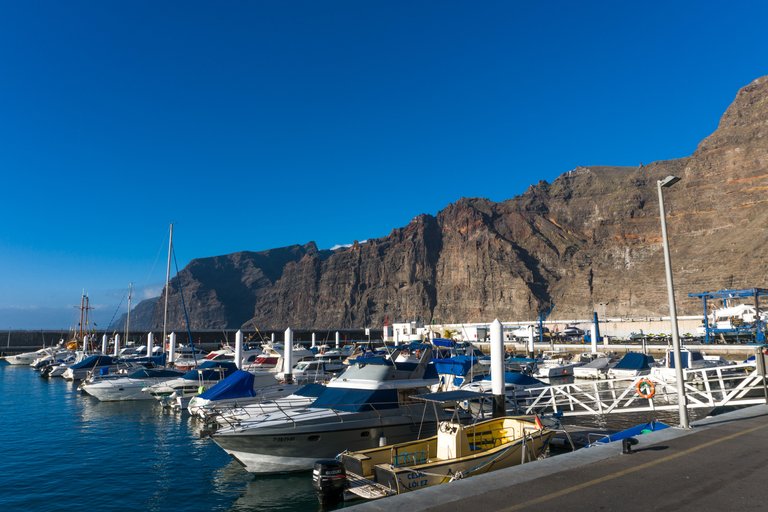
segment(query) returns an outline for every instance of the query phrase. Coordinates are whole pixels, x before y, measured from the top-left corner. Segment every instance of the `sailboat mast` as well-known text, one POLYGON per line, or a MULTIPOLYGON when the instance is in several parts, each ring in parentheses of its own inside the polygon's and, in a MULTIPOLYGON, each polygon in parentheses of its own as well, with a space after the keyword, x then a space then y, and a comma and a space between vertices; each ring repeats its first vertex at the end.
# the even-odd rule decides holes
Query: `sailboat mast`
POLYGON ((80 312, 79 331, 79 335, 78 339, 81 340, 83 339, 83 326, 84 322, 85 300, 85 293, 84 290, 81 296, 80 312))
POLYGON ((163 329, 163 347, 165 347, 167 332, 168 298, 169 292, 169 284, 171 265, 171 259, 173 244, 172 246, 173 234, 173 223, 170 224, 169 242, 168 249, 167 266, 165 286, 164 308, 163 329))
MULTIPOLYGON (((89 312, 90 308, 89 303, 89 296, 85 293, 84 312, 84 324, 81 328, 81 334, 84 340, 88 336, 89 318, 89 312)), ((84 343, 84 351, 87 352, 88 348, 84 343)), ((90 343, 91 339, 88 339, 88 343, 90 343)))
POLYGON ((130 318, 131 309, 132 291, 132 283, 129 283, 128 300, 128 309, 126 321, 125 332, 125 342, 127 346, 129 340, 130 318))

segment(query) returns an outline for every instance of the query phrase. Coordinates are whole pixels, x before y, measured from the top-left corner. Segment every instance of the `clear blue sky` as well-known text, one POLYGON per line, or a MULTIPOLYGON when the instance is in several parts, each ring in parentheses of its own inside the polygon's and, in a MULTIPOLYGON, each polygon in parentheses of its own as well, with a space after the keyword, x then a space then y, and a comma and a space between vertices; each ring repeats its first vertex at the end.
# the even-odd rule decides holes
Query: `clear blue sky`
POLYGON ((89 292, 98 324, 107 325, 131 281, 138 287, 137 298, 159 292, 164 279, 168 223, 176 222, 175 242, 180 267, 193 258, 317 241, 322 248, 385 235, 422 212, 434 214, 463 195, 505 200, 579 165, 633 165, 689 155, 712 130, 739 88, 768 72, 767 3, 753 2, 393 1, 0 1, 0 6, 0 169, 2 173, 0 248, 0 328, 59 328, 74 325, 81 290, 89 292))

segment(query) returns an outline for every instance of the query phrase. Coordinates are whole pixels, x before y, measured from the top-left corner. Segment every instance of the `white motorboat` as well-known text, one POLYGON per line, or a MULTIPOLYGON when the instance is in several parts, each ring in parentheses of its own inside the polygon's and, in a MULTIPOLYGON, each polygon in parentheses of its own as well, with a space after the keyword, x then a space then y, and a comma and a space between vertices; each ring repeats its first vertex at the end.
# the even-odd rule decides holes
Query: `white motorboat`
MULTIPOLYGON (((690 370, 706 368, 723 367, 727 370, 731 363, 721 357, 708 357, 698 350, 693 350, 686 348, 680 348, 681 368, 690 370)), ((672 350, 668 350, 665 356, 662 360, 659 365, 651 367, 650 371, 650 375, 660 380, 667 382, 676 382, 676 373, 674 361, 674 354, 672 350)))
MULTIPOLYGON (((534 395, 530 390, 547 388, 550 385, 531 376, 518 372, 513 372, 505 371, 504 378, 505 410, 510 414, 518 414, 520 407, 525 405, 534 395)), ((492 392, 492 380, 491 375, 486 375, 480 379, 464 384, 459 388, 463 391, 468 391, 486 394, 492 392)), ((490 404, 486 403, 469 403, 465 405, 472 411, 475 416, 481 416, 484 414, 480 407, 486 408, 485 413, 490 413, 490 404)))
POLYGON ((598 357, 589 362, 573 368, 573 374, 575 378, 584 379, 598 379, 607 378, 609 367, 612 359, 608 357, 598 357))
POLYGON ((572 376, 574 373, 574 368, 582 364, 580 361, 573 362, 568 359, 568 354, 562 352, 552 351, 545 351, 542 358, 537 362, 536 367, 532 375, 537 378, 548 378, 572 376))
MULTIPOLYGON (((271 370, 275 368, 283 368, 284 348, 283 344, 267 344, 262 347, 261 352, 257 351, 253 351, 248 357, 244 357, 242 369, 248 371, 252 371, 271 370)), ((305 360, 313 360, 316 354, 310 350, 299 345, 295 345, 292 349, 292 361, 297 362, 305 360)))
POLYGON ((417 439, 420 435, 434 435, 437 423, 442 417, 428 418, 424 403, 410 397, 427 392, 427 386, 437 384, 437 379, 423 379, 432 352, 428 348, 419 363, 393 363, 396 356, 359 358, 338 377, 328 383, 317 398, 310 406, 264 413, 237 424, 220 428, 211 438, 226 452, 238 460, 248 472, 265 474, 307 470, 312 468, 316 459, 334 457, 345 449, 356 450, 378 446, 381 438, 394 442, 417 439))
POLYGON ((86 393, 102 401, 150 400, 154 398, 151 394, 142 392, 143 388, 165 382, 182 376, 183 372, 176 370, 164 368, 141 368, 125 376, 116 376, 115 378, 99 379, 92 383, 85 383, 80 387, 86 393))
POLYGON ((18 354, 5 356, 4 358, 7 363, 11 365, 30 365, 39 358, 50 357, 51 355, 51 347, 46 348, 42 348, 38 350, 30 352, 26 352, 18 354))
POLYGON ((232 426, 246 423, 259 416, 280 410, 284 411, 309 406, 322 392, 325 387, 325 384, 311 383, 299 387, 289 395, 277 398, 268 398, 261 396, 256 397, 253 401, 241 399, 235 404, 223 408, 206 406, 197 408, 196 414, 208 422, 213 421, 220 426, 232 426))
POLYGON ((66 380, 81 380, 85 378, 90 374, 101 372, 107 372, 112 371, 118 368, 118 360, 112 356, 97 354, 86 357, 81 361, 73 364, 67 368, 61 376, 66 380))

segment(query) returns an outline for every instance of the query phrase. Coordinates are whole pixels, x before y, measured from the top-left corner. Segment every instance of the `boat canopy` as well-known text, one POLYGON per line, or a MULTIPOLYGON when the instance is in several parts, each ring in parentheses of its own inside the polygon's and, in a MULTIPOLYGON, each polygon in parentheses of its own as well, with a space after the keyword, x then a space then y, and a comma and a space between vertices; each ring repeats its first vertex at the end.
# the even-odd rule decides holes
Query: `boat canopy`
POLYGON ((327 387, 313 403, 310 407, 315 408, 320 408, 331 409, 349 412, 359 412, 372 410, 393 409, 399 407, 397 390, 393 389, 365 390, 367 389, 333 388, 327 387))
POLYGON ((234 362, 222 361, 206 361, 197 367, 188 371, 181 377, 187 380, 197 380, 201 378, 204 380, 217 380, 227 376, 233 373, 238 369, 234 362))
POLYGON ((434 338, 432 341, 433 344, 438 347, 443 347, 450 348, 454 347, 456 343, 453 340, 441 338, 434 338))
POLYGON ((613 369, 626 370, 646 370, 650 368, 650 363, 654 362, 652 357, 641 353, 633 352, 628 352, 616 365, 613 369))
POLYGON ((108 366, 116 364, 115 360, 112 356, 100 355, 91 355, 86 358, 78 363, 73 364, 70 368, 74 369, 78 369, 91 368, 103 366, 108 366))
POLYGON ((252 397, 256 396, 254 385, 255 375, 249 372, 240 370, 236 371, 213 386, 208 390, 199 395, 201 398, 209 400, 217 400, 237 398, 252 397))

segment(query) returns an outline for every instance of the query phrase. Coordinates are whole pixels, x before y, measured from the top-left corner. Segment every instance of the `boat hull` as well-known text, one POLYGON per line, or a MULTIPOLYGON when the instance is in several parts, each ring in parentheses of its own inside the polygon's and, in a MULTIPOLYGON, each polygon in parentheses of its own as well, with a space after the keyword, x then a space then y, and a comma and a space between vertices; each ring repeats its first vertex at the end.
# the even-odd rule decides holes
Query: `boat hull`
POLYGON ((523 457, 523 443, 520 441, 511 446, 474 457, 468 457, 462 460, 448 461, 444 463, 432 463, 408 468, 384 467, 378 465, 375 469, 375 479, 378 484, 391 489, 397 494, 445 483, 471 475, 472 476, 513 466, 536 459, 546 446, 552 434, 551 432, 527 441, 525 459, 523 457))
POLYGON ((420 416, 384 416, 375 413, 369 416, 305 425, 296 424, 279 428, 248 428, 239 432, 233 429, 218 432, 211 437, 222 449, 240 462, 249 473, 264 474, 311 470, 316 459, 331 458, 346 450, 361 450, 379 446, 381 437, 388 442, 403 442, 415 439, 419 436, 434 436, 436 425, 435 421, 420 423, 420 416))

